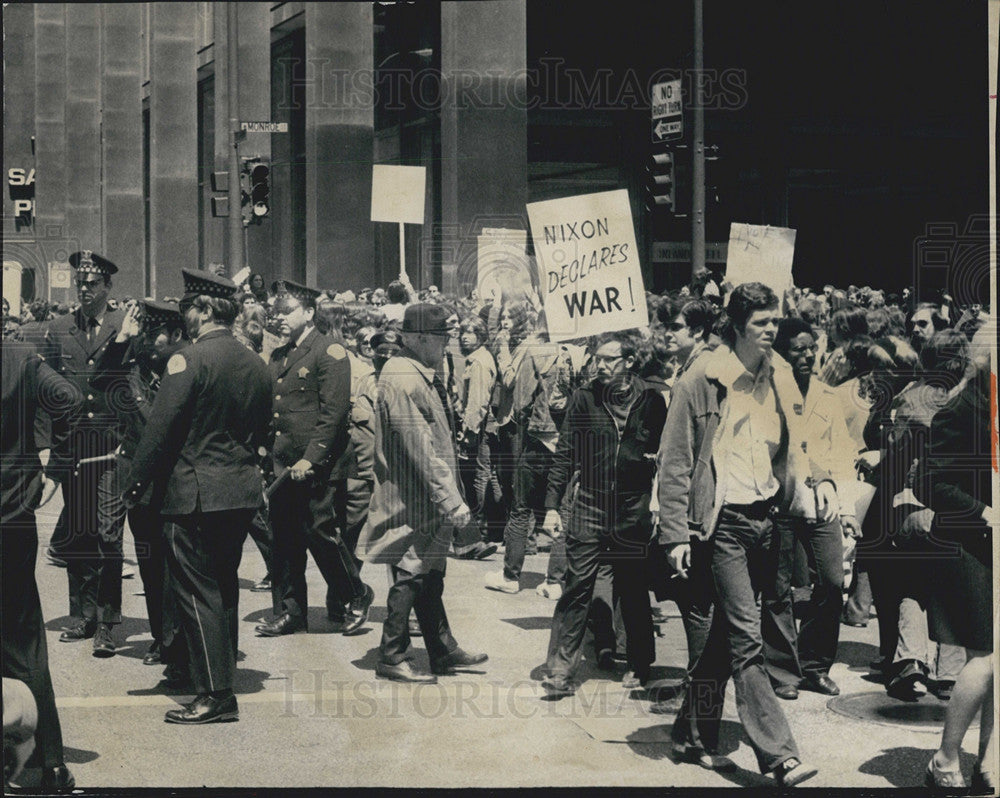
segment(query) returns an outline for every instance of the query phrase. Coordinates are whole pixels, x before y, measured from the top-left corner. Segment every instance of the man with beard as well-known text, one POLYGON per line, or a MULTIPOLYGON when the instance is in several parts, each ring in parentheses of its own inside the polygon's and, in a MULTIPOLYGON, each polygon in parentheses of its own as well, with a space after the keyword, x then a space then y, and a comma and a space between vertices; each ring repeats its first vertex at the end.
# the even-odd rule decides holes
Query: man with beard
MULTIPOLYGON (((132 459, 147 423, 169 357, 188 345, 181 316, 177 304, 145 300, 141 305, 135 304, 128 309, 120 331, 107 347, 96 365, 91 384, 115 399, 112 403, 122 422, 123 438, 116 457, 115 472, 116 496, 127 488, 125 481, 132 467, 132 459)), ((168 682, 180 682, 187 657, 180 651, 172 651, 170 645, 176 639, 172 597, 169 591, 163 540, 163 521, 157 508, 151 505, 152 491, 148 489, 136 505, 127 511, 129 524, 133 535, 153 642, 142 662, 148 666, 166 662, 168 682)))
POLYGON ((189 725, 238 719, 238 707, 233 688, 236 666, 238 619, 238 569, 247 528, 263 499, 258 459, 271 416, 271 380, 264 362, 233 338, 231 327, 238 313, 234 282, 205 272, 183 269, 185 293, 180 306, 192 345, 170 356, 134 461, 125 502, 133 508, 153 481, 155 506, 159 506, 165 521, 165 550, 181 629, 189 656, 190 674, 196 696, 193 702, 165 714, 166 722, 189 725))
POLYGON ((275 619, 255 627, 258 634, 269 638, 307 630, 306 552, 310 551, 327 585, 327 617, 345 634, 356 634, 367 620, 375 592, 363 582, 343 536, 346 519, 346 479, 352 455, 348 426, 350 407, 351 367, 345 348, 319 332, 313 323, 319 291, 288 281, 279 281, 274 287, 280 333, 288 341, 272 353, 269 366, 273 382, 274 440, 272 451, 275 481, 271 490, 269 510, 274 539, 271 568, 275 619))
POLYGON ((566 523, 566 551, 568 563, 565 588, 555 607, 543 686, 553 698, 575 693, 574 675, 580 660, 592 598, 602 563, 611 564, 613 585, 612 603, 619 603, 627 637, 626 654, 630 671, 622 681, 627 690, 646 685, 655 656, 650 600, 646 575, 647 548, 651 545, 652 525, 649 511, 657 447, 667 410, 661 393, 635 374, 638 364, 638 337, 621 331, 596 337, 592 348, 597 377, 576 391, 570 400, 548 476, 543 527, 555 537, 562 528, 559 507, 573 474, 579 472, 579 489, 566 523))
POLYGON ((104 392, 89 385, 97 361, 121 327, 125 312, 109 308, 109 293, 117 266, 89 249, 71 254, 70 265, 76 269, 76 284, 80 309, 50 322, 43 354, 50 365, 77 386, 86 400, 70 431, 70 453, 76 468, 62 484, 64 508, 61 520, 66 537, 59 549, 67 564, 71 623, 60 636, 61 643, 93 638, 93 655, 108 658, 116 653, 112 627, 121 623, 122 535, 124 518, 113 484, 114 452, 119 443, 118 420, 104 392))

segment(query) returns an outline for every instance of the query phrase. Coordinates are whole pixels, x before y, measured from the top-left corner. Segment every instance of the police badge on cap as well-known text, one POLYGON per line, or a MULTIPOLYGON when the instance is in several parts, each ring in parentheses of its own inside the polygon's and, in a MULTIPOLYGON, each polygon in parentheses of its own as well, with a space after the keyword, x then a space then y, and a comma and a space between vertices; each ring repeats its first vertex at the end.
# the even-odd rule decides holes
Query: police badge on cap
POLYGON ((97 274, 108 277, 117 273, 118 269, 116 265, 107 259, 89 250, 81 250, 70 255, 69 262, 72 268, 76 270, 78 274, 97 274))

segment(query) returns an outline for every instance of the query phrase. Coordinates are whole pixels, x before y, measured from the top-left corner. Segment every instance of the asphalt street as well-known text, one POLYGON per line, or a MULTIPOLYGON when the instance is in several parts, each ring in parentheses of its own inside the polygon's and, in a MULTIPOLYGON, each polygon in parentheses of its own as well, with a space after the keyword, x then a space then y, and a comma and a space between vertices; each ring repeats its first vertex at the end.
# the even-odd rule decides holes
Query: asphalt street
MULTIPOLYGON (((361 575, 375 588, 376 599, 368 632, 351 638, 334 633, 325 619, 322 578, 310 561, 310 633, 270 639, 254 636, 254 625, 270 613, 270 596, 247 589, 265 573, 260 555, 248 539, 240 571, 240 657, 236 688, 240 709, 240 721, 189 728, 164 723, 164 712, 191 698, 164 688, 161 667, 141 664, 151 641, 138 574, 124 582, 124 624, 117 629, 118 654, 110 659, 93 658, 90 642, 59 643, 59 630, 68 621, 66 571, 45 562, 44 550, 59 510, 58 496, 41 514, 37 574, 46 621, 50 661, 68 761, 80 788, 376 786, 380 787, 767 786, 774 782, 758 772, 753 752, 742 735, 730 684, 721 747, 740 767, 725 776, 671 760, 668 734, 672 715, 651 714, 649 693, 623 690, 618 675, 597 671, 588 647, 578 695, 557 702, 544 700, 540 680, 554 602, 536 595, 534 588, 543 579, 547 554, 529 556, 519 595, 484 590, 483 576, 500 568, 501 553, 486 561, 449 560, 444 597, 453 631, 463 648, 487 651, 490 660, 476 672, 441 678, 437 685, 414 686, 375 680, 374 669, 388 584, 385 566, 366 566, 361 575)), ((931 696, 914 705, 890 701, 880 686, 864 678, 878 649, 875 620, 863 629, 843 627, 839 655, 831 674, 844 691, 838 704, 862 708, 849 714, 831 708, 839 700, 806 691, 794 702, 782 702, 804 759, 819 766, 819 773, 807 786, 872 788, 917 786, 938 740, 945 706, 931 696)), ((675 604, 666 601, 653 674, 662 697, 680 681, 687 655, 682 625, 675 604)), ((126 558, 136 561, 130 535, 126 530, 126 558)), ((426 654, 416 638, 417 660, 426 668, 426 654)), ((976 730, 966 739, 966 751, 976 749, 976 730)), ((962 759, 968 774, 973 756, 962 759)))

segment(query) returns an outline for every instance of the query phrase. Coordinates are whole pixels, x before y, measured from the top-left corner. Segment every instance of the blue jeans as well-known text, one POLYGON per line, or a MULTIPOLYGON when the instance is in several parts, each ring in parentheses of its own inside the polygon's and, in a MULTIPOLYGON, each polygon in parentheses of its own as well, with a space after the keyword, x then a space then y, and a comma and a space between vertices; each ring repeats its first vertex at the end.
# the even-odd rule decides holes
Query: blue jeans
POLYGON ((798 751, 785 715, 773 690, 765 664, 761 631, 761 593, 773 591, 774 569, 774 547, 779 543, 768 502, 744 506, 723 506, 714 535, 711 568, 717 596, 716 611, 711 634, 716 633, 721 618, 726 633, 739 717, 755 753, 762 773, 771 771, 785 760, 798 756, 798 751))
POLYGON ((828 674, 835 658, 839 639, 840 616, 843 603, 843 532, 838 519, 827 523, 780 515, 775 520, 780 540, 777 576, 772 599, 765 593, 765 617, 770 613, 772 626, 765 625, 764 642, 769 673, 776 684, 798 684, 802 675, 816 677, 828 674), (804 544, 809 563, 815 570, 815 580, 808 605, 800 621, 796 644, 796 631, 792 595, 792 560, 796 542, 804 544), (768 628, 780 632, 777 636, 768 633, 768 628), (787 644, 791 641, 790 654, 787 644))

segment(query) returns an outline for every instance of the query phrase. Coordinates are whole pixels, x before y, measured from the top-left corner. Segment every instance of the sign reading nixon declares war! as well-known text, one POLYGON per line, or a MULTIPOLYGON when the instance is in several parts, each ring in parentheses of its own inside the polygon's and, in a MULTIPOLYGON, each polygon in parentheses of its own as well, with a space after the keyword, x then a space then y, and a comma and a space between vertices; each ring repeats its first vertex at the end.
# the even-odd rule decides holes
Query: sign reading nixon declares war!
POLYGON ((628 194, 623 189, 530 204, 526 206, 530 223, 548 331, 551 341, 559 341, 648 325, 647 307, 628 194))

